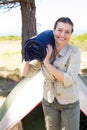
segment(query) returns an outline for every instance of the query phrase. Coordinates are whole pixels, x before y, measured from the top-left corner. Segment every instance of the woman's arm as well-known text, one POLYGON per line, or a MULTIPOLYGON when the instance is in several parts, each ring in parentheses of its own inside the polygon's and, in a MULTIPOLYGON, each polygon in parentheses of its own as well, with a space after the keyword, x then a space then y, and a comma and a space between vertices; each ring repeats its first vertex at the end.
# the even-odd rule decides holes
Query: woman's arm
POLYGON ((63 71, 56 69, 57 68, 52 65, 53 64, 48 63, 43 64, 45 65, 49 72, 53 75, 54 75, 55 78, 59 81, 63 83, 64 83, 64 75, 63 71))
POLYGON ((47 54, 44 60, 44 64, 45 66, 52 75, 54 75, 56 79, 63 83, 64 83, 64 75, 63 71, 59 70, 54 66, 51 64, 50 63, 50 59, 52 52, 52 46, 50 45, 48 45, 47 52, 47 54))
POLYGON ((60 70, 51 64, 50 64, 49 60, 52 53, 52 49, 50 45, 49 47, 48 45, 47 54, 44 60, 44 64, 50 73, 54 75, 57 80, 65 84, 63 85, 67 87, 70 86, 72 83, 73 85, 73 83, 77 77, 80 69, 80 61, 81 63, 80 58, 80 50, 77 48, 74 49, 69 61, 69 65, 66 72, 64 72, 60 70))
POLYGON ((28 76, 29 74, 33 74, 32 73, 41 69, 41 63, 37 60, 34 60, 30 61, 23 61, 21 71, 21 76, 24 77, 28 76))

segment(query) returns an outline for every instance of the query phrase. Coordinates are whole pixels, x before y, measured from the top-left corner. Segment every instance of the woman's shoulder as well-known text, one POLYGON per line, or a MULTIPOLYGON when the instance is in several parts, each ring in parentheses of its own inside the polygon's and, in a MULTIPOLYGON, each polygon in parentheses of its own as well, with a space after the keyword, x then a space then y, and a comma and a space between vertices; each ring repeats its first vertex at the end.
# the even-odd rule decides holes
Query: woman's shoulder
POLYGON ((72 52, 80 52, 80 48, 76 46, 69 44, 69 48, 73 49, 72 50, 72 52))

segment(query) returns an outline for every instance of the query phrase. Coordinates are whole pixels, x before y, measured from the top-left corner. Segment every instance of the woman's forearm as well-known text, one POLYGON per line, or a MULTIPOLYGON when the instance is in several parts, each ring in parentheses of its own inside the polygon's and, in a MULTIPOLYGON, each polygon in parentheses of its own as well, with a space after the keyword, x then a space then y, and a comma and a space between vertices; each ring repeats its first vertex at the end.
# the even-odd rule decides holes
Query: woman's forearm
POLYGON ((62 71, 60 70, 59 70, 49 63, 48 63, 46 64, 45 65, 45 66, 52 75, 54 75, 57 80, 63 83, 64 83, 64 75, 62 71))

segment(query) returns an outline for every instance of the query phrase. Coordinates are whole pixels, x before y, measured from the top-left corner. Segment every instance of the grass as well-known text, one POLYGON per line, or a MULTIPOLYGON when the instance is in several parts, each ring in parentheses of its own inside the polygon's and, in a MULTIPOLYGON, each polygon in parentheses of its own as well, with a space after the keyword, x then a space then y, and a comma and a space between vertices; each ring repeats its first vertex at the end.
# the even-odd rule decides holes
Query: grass
POLYGON ((71 40, 76 41, 85 42, 86 41, 87 43, 87 33, 84 33, 80 35, 73 36, 71 40))
POLYGON ((87 41, 82 42, 80 41, 71 41, 71 44, 80 48, 81 50, 86 51, 87 51, 87 41))
POLYGON ((6 40, 14 41, 21 40, 21 37, 17 36, 1 36, 0 39, 0 41, 8 41, 6 40))
POLYGON ((73 36, 72 37, 70 41, 71 44, 76 46, 80 48, 81 50, 86 51, 87 51, 87 33, 84 33, 84 34, 73 36))

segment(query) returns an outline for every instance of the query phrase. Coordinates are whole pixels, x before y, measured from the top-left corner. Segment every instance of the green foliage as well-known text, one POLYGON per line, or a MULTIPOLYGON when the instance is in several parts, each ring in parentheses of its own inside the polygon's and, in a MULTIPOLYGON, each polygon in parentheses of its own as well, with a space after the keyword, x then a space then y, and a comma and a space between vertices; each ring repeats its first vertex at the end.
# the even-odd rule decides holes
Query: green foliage
POLYGON ((81 70, 83 71, 81 72, 86 72, 87 74, 87 68, 85 68, 81 70))
POLYGON ((83 33, 85 34, 77 35, 72 37, 72 40, 76 41, 83 42, 87 41, 87 33, 83 33))
POLYGON ((70 41, 71 44, 78 47, 82 50, 83 50, 87 51, 87 33, 84 33, 84 34, 73 36, 72 37, 70 41))
POLYGON ((0 41, 13 40, 13 41, 16 40, 21 40, 21 37, 19 36, 1 36, 0 39, 0 41))
POLYGON ((16 55, 21 53, 20 50, 19 51, 13 52, 6 52, 2 53, 3 56, 7 56, 16 55))

